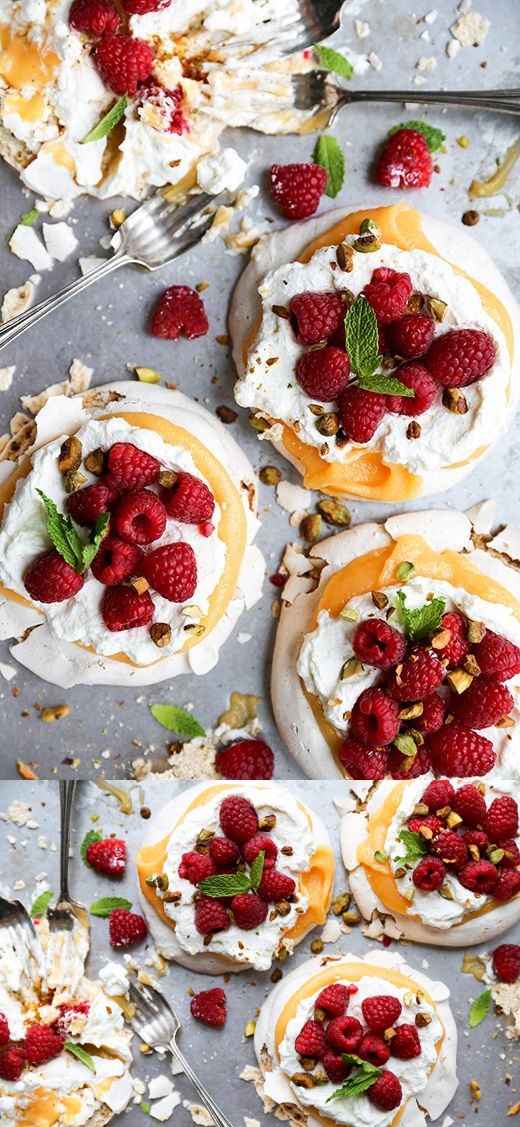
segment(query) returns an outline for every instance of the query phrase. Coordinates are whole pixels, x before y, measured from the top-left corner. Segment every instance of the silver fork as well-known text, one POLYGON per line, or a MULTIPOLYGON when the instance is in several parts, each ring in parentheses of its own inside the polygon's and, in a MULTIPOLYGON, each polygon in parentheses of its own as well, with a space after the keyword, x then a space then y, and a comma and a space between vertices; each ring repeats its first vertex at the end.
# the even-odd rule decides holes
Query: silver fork
POLYGON ((61 780, 59 784, 60 800, 60 892, 58 901, 53 907, 48 909, 47 915, 50 932, 71 932, 80 914, 85 912, 84 906, 72 900, 69 893, 68 880, 70 836, 72 812, 76 788, 76 781, 67 781, 61 780))
POLYGON ((34 925, 25 907, 19 900, 0 897, 0 929, 6 936, 8 943, 12 948, 17 957, 22 959, 25 975, 30 983, 34 978, 31 960, 36 964, 41 981, 45 982, 46 977, 45 964, 42 947, 34 925))
POLYGON ((293 96, 295 108, 302 111, 320 110, 330 110, 329 124, 333 122, 338 113, 345 105, 366 102, 408 102, 412 100, 426 104, 436 104, 456 107, 471 108, 515 115, 520 115, 520 89, 472 91, 421 91, 417 93, 409 91, 367 90, 348 90, 335 84, 332 80, 329 71, 317 70, 304 74, 294 75, 292 79, 293 96))
POLYGON ((58 293, 0 327, 0 348, 17 339, 20 335, 77 294, 81 293, 94 283, 122 266, 134 264, 154 271, 177 257, 202 238, 211 224, 215 209, 226 192, 214 197, 202 192, 180 207, 167 202, 160 194, 156 194, 133 212, 118 229, 121 239, 120 246, 114 254, 87 275, 75 280, 58 293))
MULTIPOLYGON (((339 28, 340 14, 344 0, 299 0, 293 11, 278 19, 269 16, 257 26, 263 43, 267 38, 276 49, 277 54, 289 54, 318 43, 332 35, 339 28)), ((254 25, 246 34, 227 37, 218 42, 212 42, 212 48, 251 46, 256 40, 254 25)))
POLYGON ((207 1091, 177 1046, 176 1039, 181 1029, 180 1022, 163 995, 153 987, 137 986, 130 980, 129 994, 136 1007, 136 1012, 130 1023, 145 1043, 155 1049, 168 1049, 179 1064, 195 1089, 202 1103, 212 1117, 216 1127, 232 1127, 231 1123, 207 1091))

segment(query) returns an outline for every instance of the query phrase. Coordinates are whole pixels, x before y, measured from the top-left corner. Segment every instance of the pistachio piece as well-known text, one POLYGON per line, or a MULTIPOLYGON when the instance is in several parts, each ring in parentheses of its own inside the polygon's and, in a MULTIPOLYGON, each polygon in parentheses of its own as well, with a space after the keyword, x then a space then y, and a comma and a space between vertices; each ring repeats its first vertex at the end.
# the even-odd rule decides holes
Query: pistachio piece
POLYGON ((451 413, 460 414, 465 414, 468 410, 468 406, 466 398, 460 388, 456 387, 448 387, 443 390, 442 399, 443 406, 448 409, 451 413))
POLYGON ((281 480, 282 475, 280 470, 276 466, 269 465, 262 468, 259 473, 259 477, 263 484, 270 486, 276 486, 281 480))
MULTIPOLYGON (((180 891, 175 891, 167 891, 162 898, 164 902, 171 903, 178 903, 180 900, 182 895, 180 891)), ((171 921, 169 921, 169 926, 171 926, 171 921)))
POLYGON ((323 1069, 319 1068, 314 1074, 314 1081, 316 1085, 321 1085, 326 1084, 330 1081, 323 1069))
POLYGON ((341 269, 347 272, 352 272, 353 268, 353 252, 350 246, 344 243, 340 243, 337 248, 336 253, 336 260, 341 269))
POLYGON ((288 856, 292 856, 294 851, 292 846, 286 845, 280 849, 280 853, 283 855, 288 856))
POLYGON ((271 307, 273 313, 280 318, 290 320, 290 313, 288 309, 280 305, 276 304, 271 307))
POLYGON ((353 608, 346 604, 340 612, 339 617, 342 619, 352 622, 358 621, 359 617, 359 612, 353 608))
POLYGON ((420 423, 416 419, 412 419, 409 424, 406 431, 406 436, 408 440, 412 440, 420 438, 422 432, 420 423))
POLYGON ((446 819, 448 827, 452 829, 461 824, 463 820, 455 811, 450 811, 446 819))
POLYGON ((387 596, 383 592, 379 591, 374 591, 371 596, 373 604, 379 609, 383 609, 387 606, 389 601, 387 596))
POLYGON ((319 537, 321 530, 322 519, 321 514, 317 513, 315 514, 310 514, 302 519, 300 526, 300 533, 303 539, 313 544, 319 537))
POLYGON ((159 474, 157 479, 159 484, 164 488, 169 489, 173 488, 176 484, 178 479, 178 475, 175 471, 167 470, 162 470, 159 474))
POLYGON ((378 251, 381 246, 381 241, 374 233, 361 235, 354 240, 353 246, 356 251, 362 253, 370 253, 378 251))
POLYGON ((269 832, 275 827, 277 819, 275 814, 269 814, 260 819, 259 824, 259 829, 265 832, 269 832))
POLYGON ((256 1020, 250 1019, 247 1023, 245 1027, 244 1034, 246 1038, 248 1038, 254 1035, 256 1028, 256 1020))
POLYGON ((320 939, 314 939, 310 946, 311 952, 316 955, 321 954, 324 948, 324 942, 320 939))
POLYGON ((58 458, 58 467, 61 474, 66 475, 70 474, 78 470, 81 464, 82 458, 82 445, 79 439, 75 436, 69 436, 62 444, 58 458))
POLYGON ((450 888, 447 884, 443 884, 439 889, 439 893, 444 900, 453 901, 454 898, 450 888))
POLYGON ((475 644, 481 642, 485 636, 486 630, 484 623, 476 620, 468 620, 467 637, 470 644, 475 644))
POLYGON ((447 646, 451 639, 451 631, 446 628, 435 631, 431 638, 431 644, 434 649, 442 649, 447 646))
POLYGON ((336 916, 340 915, 349 908, 351 901, 351 894, 347 892, 338 895, 333 902, 333 912, 336 916))
MULTIPOLYGON (((398 718, 402 720, 409 720, 417 718, 423 714, 424 708, 423 702, 417 702, 402 709, 398 714, 398 718)), ((428 808, 426 808, 426 815, 428 812, 428 808)))
POLYGON ((219 405, 216 409, 216 414, 222 423, 228 425, 232 424, 238 419, 238 412, 226 405, 219 405))
POLYGON ((364 666, 357 658, 353 657, 344 662, 340 675, 340 680, 346 680, 364 671, 364 666))
POLYGON ((410 296, 407 303, 406 311, 410 314, 419 312, 423 308, 424 302, 424 298, 422 293, 418 291, 414 291, 410 296))
POLYGON ((153 369, 145 367, 135 367, 134 370, 138 380, 146 384, 158 384, 161 380, 161 374, 157 371, 153 369))
POLYGON ((155 622, 150 627, 150 636, 155 645, 159 648, 163 648, 170 644, 171 638, 171 628, 169 624, 165 623, 155 622))
POLYGON ((276 911, 278 916, 283 917, 287 916, 291 912, 291 907, 290 903, 286 900, 280 900, 275 903, 276 911))
POLYGON ((255 430, 259 432, 263 432, 269 429, 270 425, 271 425, 268 420, 258 415, 251 415, 248 420, 249 425, 255 430))
POLYGON ((396 572, 397 577, 401 582, 405 582, 412 577, 415 571, 415 567, 414 564, 408 561, 402 561, 399 565, 396 572))
POLYGON ((144 576, 135 575, 124 581, 123 585, 131 587, 140 595, 145 593, 149 588, 149 584, 144 576))
POLYGON ((316 1066, 317 1062, 317 1058, 310 1056, 299 1056, 299 1062, 304 1070, 311 1073, 316 1066))
POLYGON ((107 459, 105 452, 100 448, 96 448, 85 457, 84 464, 88 472, 96 476, 100 476, 105 472, 107 459))
POLYGON ((431 296, 425 296, 425 302, 428 310, 435 321, 442 322, 446 313, 448 307, 447 303, 438 298, 431 296))
POLYGON ((342 916, 343 922, 350 927, 354 927, 358 926, 361 922, 361 916, 357 912, 353 911, 343 911, 342 916))
POLYGON ((327 523, 338 527, 349 528, 351 521, 351 514, 349 509, 345 506, 334 500, 324 500, 317 503, 317 507, 319 512, 327 523))
POLYGON ((478 677, 481 671, 477 661, 474 655, 470 653, 466 655, 463 661, 463 669, 473 677, 478 677))
POLYGON ((463 693, 471 684, 473 680, 472 675, 466 672, 463 668, 459 667, 451 671, 447 676, 447 680, 451 688, 459 695, 463 693))
POLYGON ((339 416, 334 412, 327 412, 320 415, 315 424, 318 432, 324 436, 329 437, 336 435, 339 429, 339 416))
POLYGON ((82 485, 86 484, 87 479, 83 473, 78 470, 66 474, 64 481, 65 491, 69 494, 73 493, 80 489, 82 485))
POLYGON ((420 1012, 416 1016, 415 1023, 418 1028, 423 1028, 430 1024, 433 1018, 429 1014, 420 1012))
POLYGON ((315 1086, 315 1083, 312 1075, 306 1072, 296 1072, 291 1077, 291 1082, 296 1086, 311 1089, 315 1086))

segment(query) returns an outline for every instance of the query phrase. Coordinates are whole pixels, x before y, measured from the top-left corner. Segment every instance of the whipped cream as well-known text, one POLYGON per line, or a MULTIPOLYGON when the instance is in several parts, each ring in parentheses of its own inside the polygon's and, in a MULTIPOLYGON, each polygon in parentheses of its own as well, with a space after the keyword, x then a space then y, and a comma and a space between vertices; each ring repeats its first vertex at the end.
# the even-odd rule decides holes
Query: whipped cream
MULTIPOLYGON (((410 903, 410 913, 419 916, 424 924, 441 929, 448 929, 464 920, 470 913, 481 910, 486 904, 492 900, 492 896, 485 894, 478 895, 463 887, 453 873, 447 868, 444 883, 450 889, 453 899, 446 899, 437 892, 425 892, 415 887, 412 880, 413 870, 407 868, 403 877, 395 877, 395 870, 400 868, 398 860, 406 851, 399 837, 399 832, 407 827, 415 806, 420 800, 427 784, 424 776, 407 783, 402 800, 388 828, 384 849, 388 856, 399 892, 404 896, 409 888, 413 889, 413 899, 410 903)), ((485 802, 488 807, 496 796, 508 795, 520 802, 520 791, 517 785, 505 782, 501 783, 486 784, 485 802)))
MULTIPOLYGON (((494 339, 497 357, 487 377, 464 390, 469 410, 462 416, 443 408, 440 388, 431 408, 420 416, 421 435, 412 441, 405 436, 411 418, 387 413, 370 441, 362 449, 379 450, 385 462, 406 465, 411 472, 421 475, 468 459, 505 429, 510 362, 505 339, 496 323, 485 310, 476 287, 439 256, 417 249, 404 251, 390 244, 383 244, 380 250, 369 254, 354 253, 352 271, 347 274, 338 269, 334 247, 319 249, 307 263, 288 263, 266 274, 259 288, 263 314, 260 330, 249 352, 245 373, 236 383, 235 394, 238 404, 294 429, 296 423, 298 436, 304 443, 319 449, 322 458, 329 463, 344 462, 356 444, 348 443, 340 449, 332 439, 328 444, 316 427, 316 418, 308 408, 312 401, 296 381, 296 363, 303 350, 294 333, 290 321, 273 313, 274 306, 288 307, 292 298, 298 293, 349 290, 357 297, 371 278, 373 270, 383 265, 410 274, 414 289, 441 299, 448 305, 444 321, 436 326, 438 336, 452 328, 472 327, 484 330, 494 339)), ((357 236, 349 236, 344 242, 352 245, 357 236)), ((334 409, 333 403, 323 406, 326 412, 334 409)))
MULTIPOLYGON (((362 691, 382 681, 381 670, 366 665, 362 671, 342 681, 341 671, 345 662, 354 655, 352 643, 354 634, 359 622, 369 617, 386 619, 386 608, 380 610, 374 605, 370 593, 350 599, 348 606, 359 615, 354 623, 340 617, 332 618, 325 609, 319 612, 316 629, 304 637, 297 663, 297 670, 308 691, 319 698, 326 717, 341 733, 347 730, 348 716, 362 691)), ((418 576, 413 576, 405 585, 383 589, 390 601, 395 601, 396 590, 401 590, 405 596, 406 606, 411 609, 423 606, 431 593, 446 600, 446 613, 457 609, 472 620, 480 621, 495 632, 501 634, 520 646, 520 626, 510 608, 486 601, 446 582, 418 576)), ((484 729, 482 734, 493 743, 497 758, 492 775, 504 778, 520 778, 520 678, 514 678, 506 683, 516 702, 511 714, 515 727, 501 729, 494 727, 484 729)), ((390 620, 393 627, 402 632, 397 612, 390 620)))
MULTIPOLYGON (((369 976, 357 980, 358 992, 350 996, 348 1014, 364 1023, 361 1005, 364 1000, 376 995, 390 995, 399 999, 403 1008, 398 1022, 414 1024, 416 1014, 420 1012, 428 1014, 432 1022, 419 1030, 422 1051, 420 1056, 404 1062, 393 1056, 387 1065, 400 1081, 403 1092, 403 1102, 413 1096, 419 1097, 426 1087, 430 1070, 437 1060, 436 1043, 443 1035, 443 1028, 435 1009, 425 999, 418 1003, 415 995, 385 979, 369 976)), ((322 1116, 349 1127, 389 1127, 396 1115, 396 1110, 386 1113, 371 1103, 365 1093, 328 1102, 329 1098, 338 1087, 337 1083, 328 1082, 310 1089, 290 1084, 296 1099, 306 1107, 314 1107, 322 1116)), ((305 1022, 313 1017, 318 992, 301 1002, 294 1018, 288 1023, 285 1036, 279 1050, 280 1067, 290 1082, 290 1077, 301 1070, 300 1060, 294 1046, 295 1040, 305 1022)), ((349 985, 349 979, 337 979, 345 985, 349 985)))
MULTIPOLYGON (((318 846, 306 813, 286 791, 270 783, 269 788, 252 786, 240 787, 240 795, 253 802, 260 820, 268 814, 276 814, 276 825, 269 835, 279 848, 276 868, 296 881, 295 899, 287 916, 270 919, 270 915, 257 930, 246 931, 233 924, 226 931, 215 933, 211 939, 210 953, 233 961, 254 966, 258 970, 267 970, 282 944, 285 933, 291 929, 300 914, 306 910, 308 902, 302 890, 298 888, 299 876, 308 870, 310 860, 318 846), (293 851, 289 857, 280 852, 281 846, 291 846, 293 851)), ((196 930, 193 899, 194 887, 188 880, 179 878, 178 872, 182 854, 193 850, 200 832, 204 829, 220 834, 219 811, 222 802, 232 791, 227 790, 217 794, 192 810, 170 833, 163 872, 168 878, 169 891, 180 891, 181 897, 177 904, 162 900, 165 914, 175 923, 175 937, 182 948, 191 955, 208 952, 204 939, 196 930)))
MULTIPOLYGON (((45 509, 37 490, 44 492, 64 513, 66 497, 57 459, 65 435, 43 446, 33 455, 33 470, 18 486, 11 502, 7 507, 0 532, 0 578, 6 587, 26 597, 23 578, 29 566, 39 554, 49 548, 45 509)), ((97 653, 107 655, 122 652, 138 666, 156 662, 159 653, 146 628, 135 628, 114 633, 107 630, 100 612, 104 586, 89 572, 83 587, 74 598, 58 603, 41 604, 51 631, 57 638, 92 647, 97 653)), ((166 544, 182 541, 192 545, 197 565, 197 586, 192 598, 183 604, 170 602, 154 591, 155 621, 167 623, 171 626, 171 642, 160 651, 161 656, 179 652, 188 640, 187 626, 196 625, 208 610, 211 596, 218 584, 225 566, 226 548, 218 533, 220 510, 216 504, 212 520, 215 530, 210 537, 204 537, 196 525, 180 524, 169 517, 163 536, 149 547, 154 549, 166 544), (183 615, 183 607, 190 607, 189 615, 183 615)), ((152 431, 138 428, 119 418, 91 420, 77 432, 85 454, 99 447, 107 449, 117 442, 129 442, 157 458, 165 469, 187 471, 201 478, 190 454, 182 448, 168 444, 152 431)))

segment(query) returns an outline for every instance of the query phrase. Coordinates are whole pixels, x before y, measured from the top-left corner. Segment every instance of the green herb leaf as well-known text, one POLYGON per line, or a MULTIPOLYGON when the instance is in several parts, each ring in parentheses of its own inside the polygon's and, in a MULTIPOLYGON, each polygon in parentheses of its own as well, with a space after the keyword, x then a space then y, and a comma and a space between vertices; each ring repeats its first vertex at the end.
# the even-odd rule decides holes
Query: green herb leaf
POLYGON ((396 863, 401 863, 417 859, 425 855, 428 851, 428 844, 424 838, 419 834, 409 830, 404 829, 399 832, 399 840, 405 845, 406 851, 405 856, 396 858, 396 863))
POLYGON ((91 903, 90 911, 91 915, 101 918, 108 918, 113 910, 131 910, 132 904, 128 899, 117 897, 106 897, 91 903))
POLYGON ((249 876, 251 887, 254 889, 258 888, 262 878, 265 859, 265 851, 260 851, 251 864, 249 876))
POLYGON ((343 153, 336 139, 330 135, 323 134, 317 139, 313 154, 313 161, 327 171, 328 177, 325 192, 328 197, 335 198, 342 188, 345 174, 345 161, 343 153))
POLYGON ((70 1041, 66 1041, 64 1044, 64 1048, 76 1057, 93 1072, 95 1073, 96 1071, 95 1063, 89 1053, 80 1046, 70 1041))
POLYGON ((29 211, 22 214, 20 218, 19 223, 24 226, 32 226, 38 217, 39 213, 37 209, 33 209, 29 211))
POLYGON ((250 891, 251 887, 251 882, 249 877, 243 873, 238 872, 235 874, 219 874, 203 879, 197 886, 204 894, 212 898, 227 897, 232 897, 236 895, 250 891))
POLYGON ((30 915, 31 919, 43 916, 46 912, 48 907, 54 896, 53 891, 46 891, 41 893, 34 902, 30 910, 30 915))
POLYGON ((315 44, 314 49, 317 55, 320 65, 326 70, 346 79, 351 79, 354 73, 354 69, 349 60, 339 52, 329 47, 323 45, 315 44))
POLYGON ((396 573, 397 577, 400 581, 405 582, 412 577, 415 571, 415 565, 408 561, 402 561, 398 567, 396 573))
POLYGON ((408 387, 397 378, 381 373, 368 376, 359 376, 358 381, 359 387, 367 391, 404 397, 415 397, 413 389, 408 387))
POLYGON ((488 989, 476 999, 470 1009, 469 1022, 469 1026, 472 1028, 480 1024, 489 1011, 492 999, 492 990, 488 989))
POLYGON ((396 133, 404 129, 415 130, 423 135, 427 143, 430 152, 433 153, 439 149, 446 138, 441 130, 422 121, 413 120, 400 124, 394 127, 389 131, 388 136, 392 136, 396 133))
POLYGON ((400 590, 397 594, 397 602, 406 638, 413 643, 427 638, 440 626, 446 604, 444 598, 436 597, 420 608, 410 609, 406 608, 405 594, 400 590))
POLYGON ((81 539, 70 517, 59 513, 56 504, 39 489, 37 491, 44 503, 47 515, 47 531, 53 545, 65 561, 80 575, 88 569, 103 539, 110 520, 110 513, 105 513, 98 517, 86 543, 81 539))
POLYGON ((101 139, 109 134, 122 118, 128 104, 128 97, 125 93, 87 134, 81 141, 82 144, 93 142, 101 139))
POLYGON ((352 1054, 341 1054, 345 1063, 350 1064, 359 1069, 359 1071, 349 1076, 343 1085, 328 1097, 327 1103, 336 1098, 350 1097, 359 1094, 370 1088, 382 1074, 381 1070, 367 1061, 362 1060, 358 1057, 352 1054))
POLYGON ((185 736, 191 739, 198 737, 204 737, 206 734, 204 729, 195 717, 185 711, 177 706, 157 703, 150 706, 150 710, 153 716, 163 727, 180 735, 185 736))
POLYGON ((366 378, 370 377, 381 362, 381 358, 378 353, 378 328, 376 316, 365 296, 361 295, 350 307, 345 318, 345 332, 346 348, 349 358, 351 370, 359 377, 366 378))
POLYGON ((88 542, 83 545, 82 559, 84 570, 87 570, 97 553, 101 543, 105 537, 110 521, 110 513, 106 512, 97 517, 93 528, 91 531, 88 542))
POLYGON ((97 830, 89 830, 84 838, 80 848, 82 858, 85 864, 89 867, 91 867, 86 858, 86 853, 89 846, 94 843, 102 840, 102 836, 97 830))
POLYGON ((150 1114, 151 1109, 151 1105, 145 1101, 141 1101, 139 1106, 142 1111, 146 1114, 150 1114))

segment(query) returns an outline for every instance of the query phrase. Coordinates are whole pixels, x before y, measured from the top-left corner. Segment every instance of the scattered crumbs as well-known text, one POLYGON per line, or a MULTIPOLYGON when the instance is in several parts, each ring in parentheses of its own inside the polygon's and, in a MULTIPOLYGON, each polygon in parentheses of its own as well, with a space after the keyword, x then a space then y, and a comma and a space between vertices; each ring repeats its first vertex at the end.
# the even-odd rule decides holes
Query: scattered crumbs
POLYGON ((30 806, 20 800, 14 800, 7 809, 7 820, 20 827, 26 826, 31 816, 31 810, 30 806))
POLYGON ((354 22, 355 31, 357 36, 360 40, 364 39, 368 37, 370 33, 370 26, 367 21, 356 19, 354 22))
POLYGON ((242 645, 245 644, 251 640, 252 635, 244 632, 240 632, 237 636, 237 642, 242 645))
POLYGON ((429 961, 425 958, 424 960, 423 958, 421 965, 423 970, 424 969, 428 969, 430 964, 429 965, 429 961))
POLYGON ((44 222, 42 226, 44 242, 47 250, 53 259, 59 261, 63 261, 75 252, 78 245, 78 241, 74 233, 68 224, 64 222, 60 222, 53 224, 49 224, 44 222))
POLYGON ((207 1110, 200 1105, 188 1101, 184 1101, 183 1105, 190 1112, 193 1122, 201 1127, 213 1127, 213 1119, 207 1110))
POLYGON ((260 1123, 257 1119, 244 1116, 244 1123, 245 1127, 260 1127, 260 1123))
POLYGON ((422 56, 417 60, 416 68, 419 73, 429 73, 436 69, 437 65, 437 59, 433 56, 422 56))
POLYGON ((378 55, 374 52, 370 52, 367 56, 368 61, 371 67, 376 71, 380 71, 383 65, 381 60, 378 55))
POLYGON ((341 928, 338 919, 328 919, 321 933, 320 937, 323 943, 334 943, 339 940, 341 933, 341 928))
POLYGON ((153 1100, 163 1098, 168 1096, 172 1093, 174 1085, 172 1080, 167 1076, 156 1076, 148 1083, 149 1097, 153 1100))
POLYGON ((434 23, 438 15, 438 11, 435 9, 431 9, 424 17, 424 22, 430 25, 434 23))
POLYGON ((446 53, 449 59, 453 59, 457 56, 460 50, 461 46, 460 42, 456 39, 451 39, 446 46, 446 53))
POLYGON ((25 881, 21 880, 16 880, 13 885, 13 890, 16 891, 20 891, 26 888, 26 886, 25 881))
POLYGON ((463 13, 450 28, 452 36, 463 46, 480 46, 483 42, 486 36, 490 26, 490 22, 488 18, 473 10, 469 10, 463 13))
POLYGON ((280 507, 292 514, 295 510, 307 510, 309 502, 309 491, 298 485, 293 484, 285 480, 281 480, 276 487, 276 500, 280 507))
POLYGON ((33 228, 19 224, 15 229, 8 243, 12 252, 21 259, 30 262, 34 269, 39 272, 49 270, 52 266, 52 259, 38 234, 33 228))
POLYGON ((11 387, 15 369, 15 365, 0 368, 0 391, 6 391, 11 387))
POLYGON ((3 298, 0 317, 3 324, 22 314, 29 308, 33 300, 35 292, 35 283, 29 279, 26 283, 19 287, 14 287, 8 290, 3 298))
POLYGON ((166 1122, 171 1116, 175 1107, 179 1105, 181 1101, 180 1094, 173 1090, 170 1094, 152 1105, 149 1113, 151 1117, 161 1122, 166 1122))

